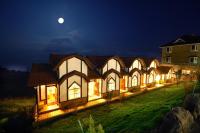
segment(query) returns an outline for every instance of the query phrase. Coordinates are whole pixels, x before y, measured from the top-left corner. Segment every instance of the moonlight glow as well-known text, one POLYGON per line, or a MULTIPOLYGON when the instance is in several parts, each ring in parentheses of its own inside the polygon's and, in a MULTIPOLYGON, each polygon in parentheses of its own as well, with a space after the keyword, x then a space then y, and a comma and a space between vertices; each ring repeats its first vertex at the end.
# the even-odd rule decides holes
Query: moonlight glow
POLYGON ((63 24, 64 22, 64 18, 58 18, 58 23, 63 24))

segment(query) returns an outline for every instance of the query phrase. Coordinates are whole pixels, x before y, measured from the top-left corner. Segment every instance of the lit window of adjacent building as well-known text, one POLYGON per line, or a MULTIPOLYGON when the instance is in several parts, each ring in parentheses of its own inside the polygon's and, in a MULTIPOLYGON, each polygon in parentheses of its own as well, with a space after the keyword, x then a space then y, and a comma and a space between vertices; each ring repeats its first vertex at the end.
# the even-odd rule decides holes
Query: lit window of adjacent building
POLYGON ((171 57, 166 57, 166 63, 171 63, 171 57))
POLYGON ((167 47, 166 50, 167 53, 172 53, 172 48, 171 47, 167 47))
POLYGON ((198 62, 198 57, 190 57, 189 60, 189 62, 193 64, 197 64, 198 62))
POLYGON ((196 45, 192 45, 191 47, 191 51, 198 51, 198 46, 196 45))

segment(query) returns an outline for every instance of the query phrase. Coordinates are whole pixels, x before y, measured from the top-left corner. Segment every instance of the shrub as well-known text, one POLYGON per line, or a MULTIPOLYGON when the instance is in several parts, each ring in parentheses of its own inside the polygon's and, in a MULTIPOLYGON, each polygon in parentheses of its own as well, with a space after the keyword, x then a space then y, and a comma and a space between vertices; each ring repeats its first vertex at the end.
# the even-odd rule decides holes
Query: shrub
POLYGON ((140 86, 134 86, 136 87, 132 87, 128 88, 128 91, 131 92, 135 92, 140 90, 140 86))
POLYGON ((155 87, 156 83, 157 82, 151 82, 153 83, 149 83, 146 85, 148 88, 155 87))
POLYGON ((95 125, 95 121, 93 119, 91 115, 90 116, 88 122, 84 124, 81 123, 80 120, 78 120, 80 128, 81 128, 82 133, 105 133, 105 132, 101 124, 98 124, 98 126, 95 125))

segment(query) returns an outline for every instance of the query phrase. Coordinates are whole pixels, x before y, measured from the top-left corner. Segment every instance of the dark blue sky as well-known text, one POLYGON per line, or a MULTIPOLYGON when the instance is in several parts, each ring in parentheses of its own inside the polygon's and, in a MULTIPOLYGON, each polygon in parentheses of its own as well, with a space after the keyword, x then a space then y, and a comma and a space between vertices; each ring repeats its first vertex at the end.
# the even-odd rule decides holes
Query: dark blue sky
POLYGON ((119 1, 115 0, 82 0, 78 1, 76 0, 32 0, 2 0, 0 4, 0 61, 2 66, 19 66, 30 67, 31 63, 40 62, 47 62, 50 53, 73 53, 107 55, 131 55, 160 56, 160 51, 159 46, 164 43, 168 42, 184 34, 195 34, 200 35, 200 2, 190 1, 192 0, 184 1, 169 1, 145 1, 123 0, 119 1), (63 16, 65 20, 64 24, 58 24, 57 19, 63 16))

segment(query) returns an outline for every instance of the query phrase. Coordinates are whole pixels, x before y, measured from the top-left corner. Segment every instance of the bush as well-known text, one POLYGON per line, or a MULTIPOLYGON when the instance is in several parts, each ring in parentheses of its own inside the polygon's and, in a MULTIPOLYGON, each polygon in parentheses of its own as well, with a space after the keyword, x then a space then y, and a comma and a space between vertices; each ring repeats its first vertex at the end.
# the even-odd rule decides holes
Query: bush
POLYGON ((168 79, 164 82, 168 83, 172 83, 172 79, 168 79))
POLYGON ((89 120, 85 123, 83 124, 79 121, 81 120, 78 120, 80 128, 81 128, 82 133, 105 133, 105 132, 101 124, 98 124, 98 126, 96 126, 95 122, 90 114, 89 120))
POLYGON ((149 83, 146 85, 148 88, 155 87, 156 83, 157 82, 151 82, 153 83, 149 83))
POLYGON ((131 92, 135 92, 140 90, 140 87, 138 86, 134 87, 130 87, 129 90, 131 92))

